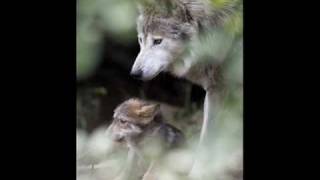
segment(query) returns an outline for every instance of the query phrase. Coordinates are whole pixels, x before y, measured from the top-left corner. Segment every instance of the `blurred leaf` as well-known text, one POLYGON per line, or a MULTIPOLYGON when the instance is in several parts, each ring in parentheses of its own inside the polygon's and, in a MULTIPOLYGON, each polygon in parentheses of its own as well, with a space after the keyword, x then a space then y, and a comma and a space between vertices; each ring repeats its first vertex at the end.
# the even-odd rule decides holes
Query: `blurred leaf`
POLYGON ((226 79, 226 83, 229 87, 232 86, 237 86, 242 85, 243 81, 243 40, 242 38, 238 38, 233 44, 233 46, 228 56, 224 66, 224 75, 226 79))
POLYGON ((99 9, 99 16, 101 19, 101 26, 107 31, 112 34, 116 36, 115 40, 116 39, 126 42, 130 41, 136 38, 136 16, 137 16, 136 12, 136 8, 132 1, 126 1, 110 0, 108 1, 101 1, 99 9))
POLYGON ((77 79, 80 80, 86 78, 92 74, 100 61, 100 56, 102 45, 101 37, 99 33, 96 33, 96 31, 92 29, 90 29, 84 25, 77 28, 77 79))
POLYGON ((225 25, 226 31, 227 31, 235 36, 241 36, 243 32, 243 19, 242 8, 241 10, 234 12, 234 15, 230 17, 227 21, 225 25))
POLYGON ((231 34, 227 32, 222 28, 216 28, 202 35, 196 40, 191 42, 189 49, 192 53, 193 58, 195 62, 193 63, 197 63, 206 61, 210 61, 210 63, 221 63, 228 55, 229 51, 232 46, 232 45, 234 38, 231 34))
POLYGON ((119 1, 117 0, 78 0, 77 7, 77 79, 80 80, 87 78, 95 71, 101 59, 101 54, 103 46, 103 39, 106 34, 109 34, 113 36, 115 41, 118 41, 123 43, 127 43, 136 39, 135 25, 136 9, 132 1, 126 0, 119 1))

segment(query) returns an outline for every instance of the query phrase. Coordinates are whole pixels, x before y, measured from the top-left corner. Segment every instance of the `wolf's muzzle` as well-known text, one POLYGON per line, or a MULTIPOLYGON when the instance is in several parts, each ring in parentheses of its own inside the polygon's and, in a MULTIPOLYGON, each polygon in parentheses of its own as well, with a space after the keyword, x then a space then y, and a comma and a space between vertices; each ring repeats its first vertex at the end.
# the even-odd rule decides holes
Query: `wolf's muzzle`
POLYGON ((141 79, 142 77, 143 72, 140 70, 136 70, 138 71, 131 71, 130 75, 134 78, 137 79, 141 79))

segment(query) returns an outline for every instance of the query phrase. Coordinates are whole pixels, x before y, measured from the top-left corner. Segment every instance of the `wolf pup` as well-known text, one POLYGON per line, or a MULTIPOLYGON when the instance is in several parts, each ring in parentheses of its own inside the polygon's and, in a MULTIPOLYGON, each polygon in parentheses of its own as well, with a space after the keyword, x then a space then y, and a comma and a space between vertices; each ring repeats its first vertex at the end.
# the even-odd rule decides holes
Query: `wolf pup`
MULTIPOLYGON (((211 29, 222 27, 228 18, 232 17, 237 12, 241 11, 242 5, 242 0, 234 0, 228 1, 220 8, 213 9, 209 0, 160 0, 153 2, 147 1, 143 1, 139 4, 140 14, 137 19, 137 25, 138 39, 140 46, 140 51, 135 61, 131 70, 131 75, 137 79, 146 80, 150 80, 157 76, 160 72, 167 71, 178 77, 183 77, 203 87, 206 92, 204 107, 204 117, 200 135, 199 147, 203 146, 203 141, 209 139, 208 130, 214 122, 216 112, 219 102, 222 98, 223 94, 223 76, 221 72, 221 64, 209 62, 198 63, 194 58, 192 50, 186 51, 188 43, 199 40, 200 34, 211 29)), ((217 62, 224 62, 219 56, 217 62)))
POLYGON ((152 146, 156 145, 157 152, 151 157, 151 161, 148 169, 144 176, 144 179, 150 179, 154 167, 156 163, 156 158, 168 150, 175 148, 184 146, 185 139, 184 134, 179 130, 171 125, 164 122, 160 115, 160 106, 156 104, 139 99, 133 98, 122 103, 115 109, 112 123, 110 127, 111 136, 114 141, 126 144, 129 149, 128 157, 126 167, 119 178, 120 179, 127 179, 133 175, 133 168, 139 159, 146 163, 146 155, 144 149, 148 149, 148 146, 152 146))

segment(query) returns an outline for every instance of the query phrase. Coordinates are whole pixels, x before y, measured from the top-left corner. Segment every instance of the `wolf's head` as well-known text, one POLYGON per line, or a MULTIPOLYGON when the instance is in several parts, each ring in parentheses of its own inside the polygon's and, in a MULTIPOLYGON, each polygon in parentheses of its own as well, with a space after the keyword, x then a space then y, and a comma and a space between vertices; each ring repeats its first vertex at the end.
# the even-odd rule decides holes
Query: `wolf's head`
POLYGON ((171 64, 182 55, 186 47, 186 43, 198 30, 198 19, 205 14, 202 4, 196 3, 192 3, 180 0, 171 1, 165 0, 160 0, 155 3, 144 4, 140 6, 140 14, 137 20, 137 25, 138 39, 140 46, 140 52, 135 61, 131 71, 131 75, 138 79, 149 80, 153 78, 163 71, 168 70, 171 64))
POLYGON ((159 105, 157 104, 134 98, 132 98, 122 103, 115 109, 113 117, 113 121, 110 126, 112 130, 112 136, 113 140, 117 141, 121 141, 127 138, 133 138, 137 136, 143 132, 145 127, 151 123, 159 112, 159 105))

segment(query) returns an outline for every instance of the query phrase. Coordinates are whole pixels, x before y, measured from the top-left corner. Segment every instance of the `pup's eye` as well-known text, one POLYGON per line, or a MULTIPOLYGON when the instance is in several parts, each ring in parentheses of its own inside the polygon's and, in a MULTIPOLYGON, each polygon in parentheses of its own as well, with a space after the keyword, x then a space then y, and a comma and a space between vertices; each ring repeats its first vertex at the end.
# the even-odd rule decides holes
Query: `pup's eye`
POLYGON ((126 121, 121 119, 120 118, 120 123, 124 124, 125 122, 126 124, 126 121))
POLYGON ((153 42, 154 46, 155 45, 161 44, 162 40, 163 39, 154 39, 153 42))
POLYGON ((142 43, 142 38, 140 36, 138 39, 139 43, 142 43))

